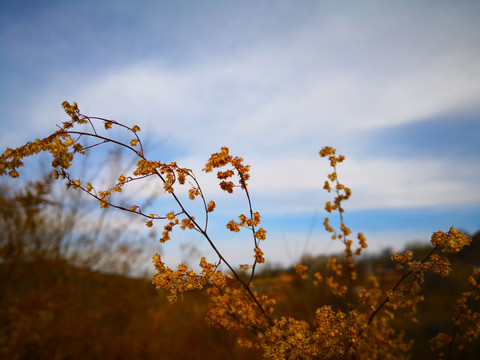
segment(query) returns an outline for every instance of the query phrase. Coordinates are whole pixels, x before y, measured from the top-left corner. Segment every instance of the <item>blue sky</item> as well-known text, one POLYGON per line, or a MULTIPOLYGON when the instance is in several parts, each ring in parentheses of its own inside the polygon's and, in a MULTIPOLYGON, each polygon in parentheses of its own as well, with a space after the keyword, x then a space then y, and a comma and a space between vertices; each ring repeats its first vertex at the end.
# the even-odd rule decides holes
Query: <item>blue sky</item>
MULTIPOLYGON (((401 248, 407 241, 428 239, 432 232, 454 226, 474 233, 480 226, 480 1, 163 1, 2 1, 0 5, 0 146, 15 147, 30 139, 49 135, 65 118, 60 106, 62 100, 77 101, 82 112, 139 125, 150 142, 158 144, 150 155, 160 160, 175 160, 199 172, 209 155, 225 145, 252 165, 251 190, 255 208, 262 213, 269 236, 263 247, 270 262, 293 263, 304 251, 319 254, 340 249, 322 229, 323 205, 328 198, 321 188, 329 168, 317 153, 325 145, 335 146, 347 159, 340 169, 341 180, 354 191, 347 207, 346 221, 353 231, 364 231, 372 251, 388 247, 401 248)), ((234 262, 248 262, 251 256, 243 239, 225 234, 220 219, 214 233, 234 262)), ((240 203, 219 200, 218 218, 235 218, 240 203)), ((173 244, 163 252, 172 259, 178 256, 173 244)), ((212 185, 207 186, 213 198, 220 195, 212 185)))

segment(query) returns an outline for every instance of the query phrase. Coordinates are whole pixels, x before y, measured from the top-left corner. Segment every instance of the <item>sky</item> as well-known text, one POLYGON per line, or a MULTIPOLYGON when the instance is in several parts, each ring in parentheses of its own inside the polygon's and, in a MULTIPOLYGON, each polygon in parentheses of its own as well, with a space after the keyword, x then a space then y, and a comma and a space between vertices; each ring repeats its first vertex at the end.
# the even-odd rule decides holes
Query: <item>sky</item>
MULTIPOLYGON (((270 264, 293 264, 302 254, 321 255, 341 250, 323 229, 324 203, 332 198, 321 189, 330 169, 317 152, 324 146, 332 146, 347 159, 339 168, 339 179, 354 192, 345 207, 345 223, 355 232, 364 232, 371 252, 389 248, 400 249, 413 240, 427 241, 433 232, 454 227, 474 234, 480 227, 480 1, 267 1, 164 1, 5 1, 0 2, 0 145, 3 150, 49 134, 66 118, 60 106, 64 100, 77 101, 83 114, 111 118, 127 124, 137 124, 152 147, 150 157, 162 161, 175 161, 196 171, 212 198, 218 199, 217 218, 211 221, 212 234, 232 263, 249 263, 253 257, 248 233, 226 234, 223 222, 247 211, 245 198, 225 199, 214 185, 214 179, 200 174, 206 159, 224 145, 252 166, 250 188, 254 210, 260 211, 268 239, 261 245, 270 264)), ((166 260, 174 262, 183 256, 174 243, 161 250, 166 260)), ((199 241, 180 233, 178 242, 199 241)), ((199 242, 200 253, 209 251, 199 242)))

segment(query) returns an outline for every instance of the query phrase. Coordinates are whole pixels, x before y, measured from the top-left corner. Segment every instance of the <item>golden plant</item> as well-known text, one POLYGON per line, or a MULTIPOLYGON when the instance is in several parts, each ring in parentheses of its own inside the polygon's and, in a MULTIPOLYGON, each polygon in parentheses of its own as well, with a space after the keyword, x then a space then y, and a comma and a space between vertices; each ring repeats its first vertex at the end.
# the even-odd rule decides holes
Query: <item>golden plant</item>
MULTIPOLYGON (((221 189, 229 194, 239 190, 245 195, 248 205, 246 213, 238 214, 238 220, 231 220, 225 225, 228 230, 234 232, 246 231, 250 233, 252 248, 252 262, 235 269, 218 249, 209 231, 209 218, 216 208, 215 202, 207 198, 193 171, 177 164, 151 160, 146 157, 137 125, 130 127, 114 120, 83 115, 76 104, 65 102, 61 104, 70 118, 55 132, 42 140, 38 139, 15 149, 7 149, 0 157, 0 173, 16 178, 25 157, 45 151, 52 155, 53 178, 65 180, 67 188, 81 190, 98 201, 101 208, 113 207, 143 218, 148 228, 159 222, 164 222, 160 243, 169 242, 173 229, 197 231, 218 256, 215 262, 209 262, 204 256, 199 261, 200 272, 190 269, 183 263, 172 269, 166 265, 159 254, 152 256, 156 272, 152 281, 157 289, 167 291, 169 301, 175 302, 187 291, 205 288, 209 297, 208 324, 235 332, 240 345, 256 349, 268 359, 408 359, 412 342, 404 339, 403 331, 392 326, 396 316, 408 315, 414 322, 417 304, 424 299, 420 292, 427 271, 448 277, 451 269, 449 259, 440 253, 456 253, 471 243, 469 238, 452 227, 448 232, 436 231, 431 238, 432 250, 423 259, 415 260, 412 251, 392 255, 398 275, 392 287, 387 290, 380 288, 378 279, 372 276, 367 283, 359 280, 355 260, 367 246, 366 237, 359 232, 354 243, 351 231, 345 223, 343 202, 350 198, 352 191, 338 180, 337 166, 345 160, 344 155, 337 155, 333 147, 324 147, 320 152, 320 156, 329 160, 332 170, 324 184, 324 190, 334 194, 333 200, 324 205, 328 214, 339 213, 339 230, 331 227, 329 217, 325 217, 324 226, 334 240, 342 242, 345 248, 343 259, 331 258, 327 264, 327 277, 303 264, 297 264, 294 269, 307 282, 309 278, 319 291, 327 291, 340 300, 338 306, 320 305, 308 321, 289 316, 277 316, 275 310, 276 300, 271 293, 255 290, 256 266, 265 262, 261 244, 266 238, 266 230, 261 227, 261 214, 253 209, 248 186, 250 166, 245 164, 242 158, 231 155, 227 146, 210 156, 203 169, 205 173, 215 172, 221 189), (112 187, 100 190, 90 183, 72 177, 69 172, 74 157, 102 144, 112 144, 126 149, 139 159, 132 174, 120 174, 112 187), (125 184, 154 177, 162 183, 164 192, 171 196, 176 206, 157 213, 146 213, 139 205, 124 206, 114 201, 111 195, 121 192, 125 184), (178 194, 185 190, 190 200, 199 200, 203 206, 202 214, 194 214, 178 194), (120 141, 107 133, 113 126, 125 130, 131 137, 130 141, 120 141), (83 144, 85 138, 93 139, 94 143, 88 146, 83 144)), ((468 280, 472 289, 462 294, 459 299, 451 333, 439 333, 431 342, 432 349, 439 352, 440 357, 451 357, 455 347, 461 349, 465 343, 478 339, 480 332, 480 313, 471 310, 470 304, 479 299, 480 271, 476 268, 468 280)))

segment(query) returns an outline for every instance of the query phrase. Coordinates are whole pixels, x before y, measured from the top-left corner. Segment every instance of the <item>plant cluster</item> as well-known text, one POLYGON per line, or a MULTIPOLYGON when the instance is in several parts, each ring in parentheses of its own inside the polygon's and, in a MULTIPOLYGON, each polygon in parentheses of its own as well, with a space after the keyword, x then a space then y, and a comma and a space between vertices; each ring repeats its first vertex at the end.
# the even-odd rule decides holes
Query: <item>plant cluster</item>
MULTIPOLYGON (((359 232, 354 238, 344 219, 344 202, 350 198, 352 191, 340 182, 337 168, 346 158, 331 147, 321 148, 320 157, 328 159, 332 170, 324 184, 324 189, 335 196, 332 200, 325 203, 327 214, 338 213, 339 229, 332 227, 329 216, 324 219, 324 227, 333 240, 342 242, 344 246, 344 258, 332 257, 327 264, 328 276, 303 264, 296 264, 295 269, 299 276, 318 288, 318 292, 328 292, 338 299, 341 305, 320 304, 308 320, 286 315, 280 316, 275 311, 278 302, 273 293, 256 289, 255 284, 257 265, 265 262, 262 245, 267 233, 261 225, 261 214, 253 208, 248 187, 250 166, 245 164, 242 158, 231 155, 227 146, 210 156, 203 169, 205 173, 215 172, 221 189, 230 194, 239 190, 244 194, 248 205, 246 211, 226 223, 226 229, 232 232, 247 232, 251 238, 251 263, 234 268, 219 250, 209 232, 209 218, 216 209, 216 203, 207 197, 193 171, 180 166, 175 162, 166 163, 146 158, 137 125, 130 127, 114 120, 83 115, 75 102, 62 104, 70 119, 49 137, 31 142, 16 149, 7 149, 0 157, 0 173, 16 178, 25 157, 45 151, 52 155, 53 178, 66 180, 66 187, 82 191, 97 200, 101 208, 115 208, 144 218, 147 227, 152 227, 163 221, 161 243, 169 241, 175 228, 199 233, 218 257, 212 262, 203 257, 199 262, 200 272, 182 264, 170 269, 158 253, 152 257, 156 272, 152 281, 156 288, 168 292, 168 301, 175 302, 186 292, 205 288, 209 298, 208 324, 232 331, 237 335, 239 344, 258 350, 264 357, 273 359, 408 359, 412 341, 404 339, 404 333, 393 325, 397 316, 409 316, 415 321, 417 306, 424 298, 421 292, 426 272, 448 277, 452 266, 445 254, 457 253, 470 244, 471 239, 452 227, 448 232, 436 231, 431 238, 432 249, 424 258, 416 259, 412 251, 392 255, 398 274, 391 288, 387 290, 381 288, 375 275, 366 282, 359 278, 355 260, 367 246, 367 239, 359 232), (113 186, 102 190, 93 184, 72 177, 69 172, 74 157, 102 144, 111 144, 127 149, 138 159, 136 167, 131 173, 121 173, 113 186), (152 177, 158 179, 166 192, 173 199, 175 206, 158 213, 147 213, 137 204, 126 206, 114 201, 111 195, 121 192, 126 184, 152 177), (189 199, 200 201, 203 206, 202 214, 193 213, 180 194, 187 193, 189 199), (117 140, 107 132, 114 126, 124 130, 131 136, 130 141, 117 140), (93 140, 93 144, 85 145, 86 138, 93 140)), ((431 342, 431 347, 440 357, 449 358, 467 343, 477 340, 480 334, 480 313, 472 310, 471 304, 480 298, 480 270, 475 268, 469 278, 470 290, 460 295, 451 331, 439 333, 431 342)))

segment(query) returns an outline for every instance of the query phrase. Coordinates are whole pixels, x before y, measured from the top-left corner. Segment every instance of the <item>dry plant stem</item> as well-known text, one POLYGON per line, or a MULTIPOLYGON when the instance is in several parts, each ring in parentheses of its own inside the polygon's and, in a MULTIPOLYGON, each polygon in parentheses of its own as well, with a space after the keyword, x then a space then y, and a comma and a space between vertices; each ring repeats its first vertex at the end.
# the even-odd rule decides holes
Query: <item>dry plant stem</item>
MULTIPOLYGON (((221 261, 225 264, 235 277, 241 284, 258 307, 267 320, 272 327, 274 325, 272 320, 251 290, 248 284, 244 282, 233 268, 222 255, 208 235, 198 224, 192 217, 184 208, 177 196, 173 192, 172 195, 178 204, 181 208, 183 212, 197 228, 204 237, 208 242, 211 247, 215 252, 221 261)), ((157 172, 158 176, 163 179, 160 173, 157 172)))
POLYGON ((193 174, 190 174, 190 175, 197 186, 198 189, 200 193, 200 196, 202 200, 204 206, 205 214, 205 222, 204 231, 206 232, 208 227, 208 223, 209 217, 208 207, 202 190, 198 182, 193 174))
MULTIPOLYGON (((189 219, 193 223, 197 229, 204 237, 208 242, 211 247, 215 252, 221 261, 225 264, 235 277, 241 284, 258 307, 267 320, 270 325, 273 326, 273 322, 272 320, 251 290, 249 286, 249 283, 245 283, 234 269, 223 256, 214 244, 205 230, 201 228, 195 220, 188 212, 183 205, 174 192, 170 193, 182 211, 189 219)), ((162 175, 161 175, 156 168, 155 170, 156 175, 165 183, 166 182, 162 175)), ((144 159, 143 154, 141 157, 144 159)))
MULTIPOLYGON (((153 217, 142 212, 132 210, 128 208, 122 206, 116 205, 110 202, 107 202, 110 207, 118 209, 124 211, 133 213, 137 215, 142 216, 149 219, 155 219, 159 220, 162 219, 166 219, 165 217, 161 217, 156 215, 153 217)), ((94 198, 99 201, 103 200, 97 195, 90 192, 84 187, 80 185, 78 186, 77 184, 77 187, 86 193, 94 198)), ((68 174, 65 173, 64 175, 66 179, 73 183, 73 181, 68 174)), ((147 176, 144 176, 140 178, 144 178, 147 176)), ((179 214, 174 214, 177 215, 179 214)))
MULTIPOLYGON (((252 228, 251 226, 254 242, 255 249, 257 246, 258 248, 258 243, 256 238, 255 235, 255 226, 253 223, 253 211, 250 197, 249 192, 246 185, 245 184, 245 180, 242 174, 239 170, 238 173, 241 179, 242 188, 244 189, 248 202, 250 214, 250 218, 252 221, 252 228)), ((255 258, 254 263, 253 263, 250 277, 247 283, 248 286, 253 280, 257 263, 257 258, 255 258)))
MULTIPOLYGON (((456 324, 457 322, 463 314, 465 310, 466 309, 463 309, 459 312, 458 312, 454 319, 454 326, 452 330, 451 339, 449 343, 447 352, 446 357, 447 360, 451 358, 451 355, 453 351, 453 348, 456 336, 457 336, 459 328, 456 324)), ((476 284, 471 291, 472 293, 473 294, 480 284, 480 275, 478 279, 476 279, 476 284)))
POLYGON ((79 135, 79 139, 82 136, 89 136, 104 140, 102 143, 99 143, 89 147, 92 147, 97 146, 103 143, 110 142, 115 144, 126 148, 134 152, 139 155, 142 154, 142 158, 146 159, 143 156, 143 149, 141 143, 141 142, 136 134, 137 138, 141 147, 141 148, 140 152, 136 150, 130 146, 121 142, 96 134, 84 133, 86 132, 72 131, 66 130, 65 133, 79 135))
MULTIPOLYGON (((97 135, 96 130, 91 120, 92 119, 110 123, 126 129, 133 132, 138 142, 139 142, 140 148, 141 153, 143 154, 143 147, 140 140, 139 136, 129 127, 118 122, 117 121, 99 117, 90 117, 82 114, 78 114, 80 115, 86 119, 90 124, 95 134, 96 135, 97 135)), ((119 143, 119 145, 124 145, 126 144, 119 143)), ((132 150, 136 152, 137 151, 131 148, 132 150)))
POLYGON ((446 358, 447 360, 451 358, 451 353, 452 355, 456 334, 457 336, 458 329, 457 325, 454 325, 452 332, 451 340, 448 345, 448 348, 446 358))
MULTIPOLYGON (((353 281, 354 283, 353 276, 354 268, 349 264, 347 264, 348 277, 349 281, 348 293, 348 297, 351 301, 353 298, 353 285, 354 287, 353 281)), ((343 214, 344 210, 341 205, 341 201, 339 201, 338 204, 338 211, 341 223, 344 223, 343 214)), ((338 180, 338 175, 335 180, 336 182, 335 190, 337 195, 337 198, 340 198, 340 194, 338 185, 340 185, 339 181, 338 180)), ((346 244, 347 246, 347 241, 345 233, 342 240, 345 246, 346 244)), ((333 168, 335 173, 337 173, 336 165, 334 165, 333 168)), ((348 304, 352 305, 350 302, 348 304)))
MULTIPOLYGON (((232 309, 232 308, 229 303, 229 305, 228 306, 230 311, 230 315, 231 315, 233 319, 239 323, 241 323, 241 321, 232 309)), ((249 329, 253 332, 257 334, 263 332, 263 330, 254 325, 250 325, 252 324, 248 325, 251 329, 249 329)), ((225 295, 225 293, 222 288, 221 288, 217 286, 217 290, 219 291, 221 295, 225 295)))
MULTIPOLYGON (((390 301, 390 297, 388 295, 385 299, 370 316, 367 325, 371 323, 376 314, 390 301)), ((409 276, 413 273, 413 270, 410 270, 410 271, 406 273, 400 278, 392 289, 392 291, 396 290, 401 283, 409 276)), ((437 250, 438 246, 437 244, 425 258, 421 260, 421 263, 425 263, 434 253, 437 250)))
MULTIPOLYGON (((234 269, 223 256, 214 244, 206 232, 207 222, 203 230, 198 223, 194 219, 184 207, 182 203, 175 193, 172 190, 171 194, 177 204, 181 208, 181 213, 185 214, 194 225, 196 230, 202 234, 221 261, 225 264, 235 277, 241 284, 255 303, 270 325, 273 326, 273 322, 272 320, 251 290, 249 285, 252 281, 256 263, 256 259, 253 266, 252 273, 249 281, 245 283, 234 269)), ((131 147, 121 142, 97 134, 92 123, 94 134, 76 131, 64 131, 68 134, 73 134, 81 136, 88 136, 100 139, 105 143, 110 142, 128 149, 132 151, 143 160, 147 160, 143 154, 143 149, 140 138, 135 134, 135 135, 141 148, 140 152, 131 147)), ((107 202, 109 206, 139 215, 151 218, 151 216, 120 206, 107 202)), ((253 210, 252 210, 250 197, 246 186, 243 186, 247 196, 251 217, 253 220, 253 210)), ((114 121, 101 118, 92 118, 84 116, 85 118, 94 119, 110 122, 128 129, 131 130, 131 129, 114 121)), ((154 169, 156 175, 160 178, 163 183, 167 182, 157 169, 154 169)), ((98 200, 102 200, 98 196, 87 191, 87 190, 80 186, 81 189, 98 200)), ((242 183, 245 184, 243 177, 240 174, 242 183)), ((207 207, 202 193, 203 200, 205 208, 207 207)), ((158 217, 158 216, 153 219, 161 219, 164 217, 158 217)), ((255 229, 252 227, 253 234, 255 235, 255 229)), ((257 243, 254 235, 255 246, 257 243)), ((196 178, 192 177, 197 184, 196 178)), ((67 177, 70 182, 73 181, 67 177)))
MULTIPOLYGON (((380 311, 391 299, 388 295, 384 300, 372 313, 369 318, 367 322, 367 327, 372 322, 374 318, 380 311)), ((392 291, 396 290, 401 283, 414 272, 410 270, 401 277, 397 282, 392 289, 392 291)), ((437 250, 438 246, 437 244, 425 258, 421 260, 421 263, 425 263, 434 253, 437 250)), ((354 343, 350 342, 347 347, 346 350, 345 356, 347 356, 348 351, 354 343)), ((363 334, 364 330, 365 329, 361 329, 359 332, 358 337, 359 337, 363 334)))

